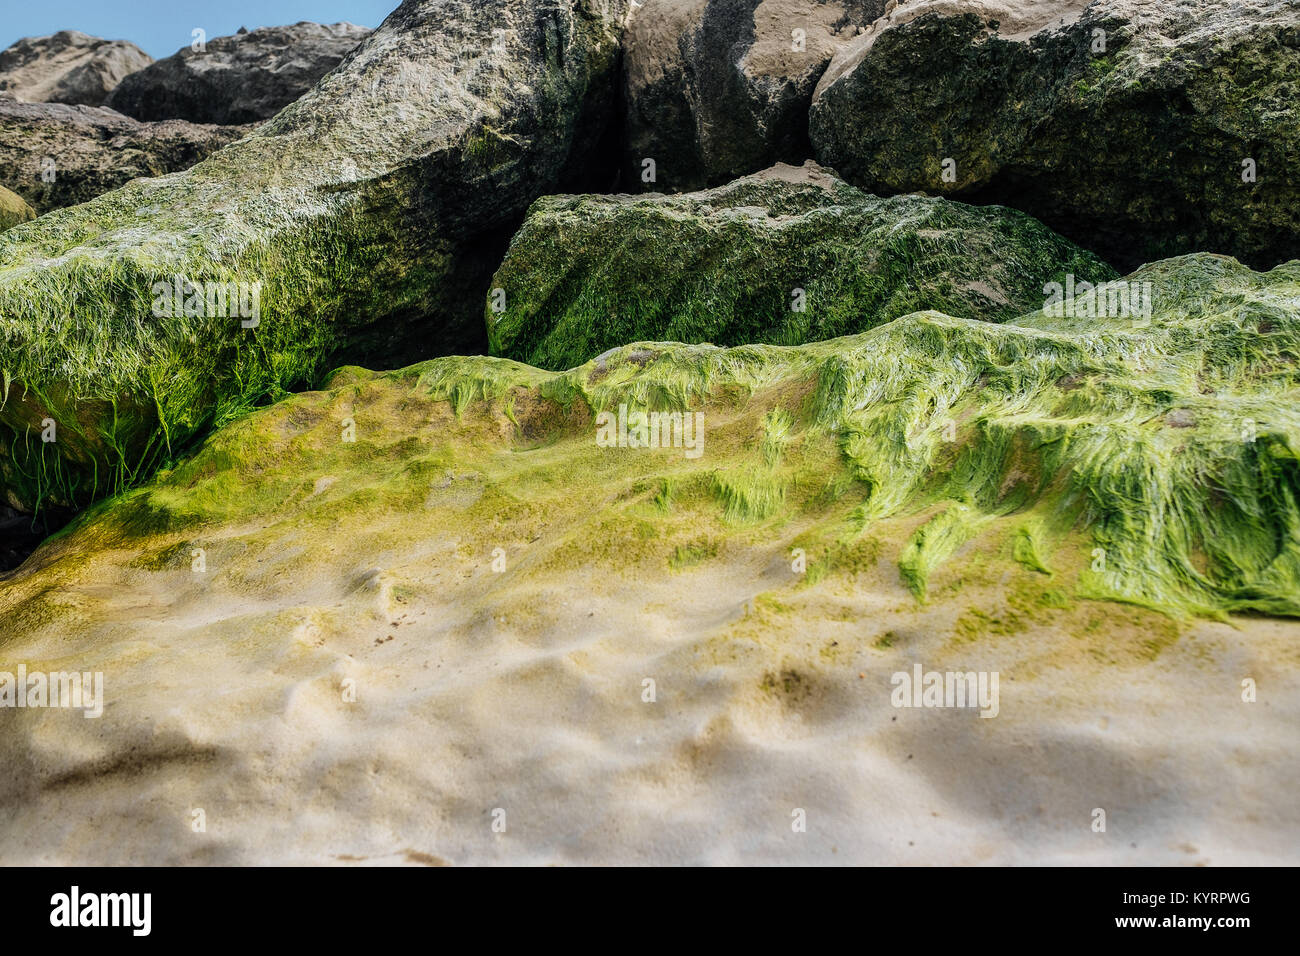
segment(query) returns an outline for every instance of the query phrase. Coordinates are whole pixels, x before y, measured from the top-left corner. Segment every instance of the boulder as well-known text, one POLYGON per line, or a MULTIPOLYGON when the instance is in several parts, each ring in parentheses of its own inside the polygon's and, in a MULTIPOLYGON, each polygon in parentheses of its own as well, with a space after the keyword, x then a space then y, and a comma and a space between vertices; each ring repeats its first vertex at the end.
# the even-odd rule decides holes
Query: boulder
POLYGON ((177 120, 143 123, 106 108, 22 102, 0 96, 0 181, 43 212, 87 201, 139 177, 159 176, 188 168, 216 150, 246 134, 252 127, 204 126, 177 120))
POLYGON ((107 105, 139 120, 185 119, 191 122, 231 125, 264 121, 305 93, 371 33, 369 29, 344 22, 326 25, 303 21, 292 25, 266 27, 208 40, 200 50, 188 46, 132 75, 115 89, 107 105))
POLYGON ((757 342, 793 345, 860 332, 911 312, 928 309, 989 321, 1004 321, 1043 304, 1045 284, 1067 280, 1100 282, 1117 276, 1106 264, 1020 212, 1000 207, 973 207, 944 199, 910 195, 883 199, 858 191, 811 161, 800 167, 782 165, 705 192, 669 195, 551 196, 535 203, 496 276, 485 314, 493 353, 555 370, 581 364, 612 347, 642 339, 737 345, 757 342))
POLYGON ((807 115, 813 91, 833 54, 880 14, 886 0, 653 0, 634 10, 625 37, 624 97, 626 106, 623 181, 627 189, 683 191, 726 183, 734 178, 766 168, 777 161, 801 162, 812 154, 807 135, 807 115), (647 184, 645 160, 654 161, 654 180, 647 184))
POLYGON ((35 212, 22 197, 1 186, 0 187, 0 232, 20 223, 36 218, 35 212))
POLYGON ((1300 178, 1293 173, 1300 142, 1296 79, 1300 74, 1300 7, 1286 0, 1199 0, 1175 4, 1130 0, 1056 0, 1038 5, 998 0, 926 0, 902 5, 838 54, 818 85, 809 122, 816 157, 865 190, 884 194, 917 190, 1016 206, 1124 268, 1158 257, 1194 251, 1222 252, 1263 268, 1300 256, 1300 178))
POLYGON ((483 349, 482 301, 506 242, 534 198, 581 182, 591 145, 611 116, 623 5, 600 0, 556 6, 546 0, 407 0, 334 72, 268 123, 186 171, 133 182, 84 204, 47 214, 35 225, 0 235, 0 365, 6 397, 0 408, 0 493, 24 511, 42 502, 80 504, 136 483, 203 431, 289 389, 309 386, 344 358, 376 362, 483 349))
POLYGON ((123 79, 153 62, 151 57, 135 45, 125 41, 110 41, 69 29, 48 36, 21 39, 0 53, 0 92, 7 92, 21 101, 100 106, 123 79))

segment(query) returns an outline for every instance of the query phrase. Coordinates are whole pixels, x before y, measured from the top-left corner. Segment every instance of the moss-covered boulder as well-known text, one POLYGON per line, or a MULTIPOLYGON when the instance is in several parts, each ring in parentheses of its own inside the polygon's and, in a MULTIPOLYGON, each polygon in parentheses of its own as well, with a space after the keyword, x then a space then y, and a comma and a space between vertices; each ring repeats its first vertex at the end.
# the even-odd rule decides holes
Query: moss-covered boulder
POLYGON ((1300 179, 1294 172, 1300 137, 1296 76, 1300 76, 1300 8, 1285 0, 1200 0, 1174 4, 1105 0, 1026 4, 1004 0, 925 0, 902 5, 839 53, 820 81, 811 111, 810 130, 816 156, 857 186, 882 194, 919 190, 1019 207, 1125 269, 1154 258, 1197 251, 1231 254, 1260 269, 1300 256, 1300 179))
MULTIPOLYGON (((0 775, 0 856, 11 863, 530 862, 733 859, 765 827, 774 835, 745 858, 790 862, 790 807, 817 815, 819 861, 916 862, 922 850, 896 838, 914 806, 966 820, 971 862, 987 862, 989 827, 1017 834, 1005 858, 1137 860, 1127 840, 1096 850, 1080 788, 1135 820, 1166 826, 1170 794, 1207 812, 1246 791, 1263 814, 1258 844, 1294 819, 1294 701, 1300 604, 1300 261, 1260 274, 1212 255, 1156 263, 1127 278, 1153 294, 1133 316, 1100 316, 1095 293, 1007 325, 919 312, 855 336, 795 347, 636 343, 570 371, 552 373, 494 357, 445 357, 387 374, 344 368, 318 391, 298 394, 226 425, 178 467, 86 515, 0 583, 0 672, 103 674, 99 718, 52 706, 5 711, 0 760, 25 772, 0 775), (896 674, 917 668, 1001 674, 1000 720, 974 712, 890 706, 896 674), (1266 659, 1259 706, 1240 703, 1240 680, 1266 659), (1240 729, 1207 755, 1204 725, 1227 722, 1240 729), (1030 795, 1005 773, 1010 754, 1037 783, 1030 795), (509 813, 508 836, 486 825, 495 806, 509 813), (1034 828, 1006 826, 1008 814, 1043 817, 1034 828), (1098 700, 1120 734, 1097 732, 1098 700), (699 839, 663 840, 665 820, 699 839), (195 807, 206 809, 207 834, 190 829, 195 807), (841 785, 855 759, 863 787, 841 785), (1191 616, 1239 613, 1227 626, 1191 616), (1040 813, 1047 786, 1060 813, 1040 813), (851 814, 835 808, 864 789, 851 814)), ((1141 860, 1185 862, 1186 848, 1153 838, 1141 860)), ((950 860, 948 828, 929 851, 950 860)))
POLYGON ((845 184, 811 161, 802 167, 781 165, 712 190, 682 195, 548 196, 535 203, 493 281, 485 316, 493 353, 555 370, 575 366, 628 341, 652 339, 732 345, 751 343, 800 344, 859 332, 911 312, 928 308, 987 321, 1003 321, 1042 305, 1048 282, 1103 281, 1117 276, 1105 263, 1021 213, 1000 207, 974 207, 922 195, 879 199, 845 184))
POLYGON ((886 0, 676 0, 636 5, 624 37, 624 130, 622 179, 629 191, 682 191, 718 185, 769 166, 776 161, 800 162, 810 154, 807 128, 808 110, 815 86, 833 55, 883 12, 886 0), (653 178, 645 163, 653 161, 653 178))
POLYGON ((137 121, 107 108, 19 102, 0 95, 0 182, 10 187, 42 213, 88 201, 140 177, 159 176, 189 168, 217 150, 247 134, 252 128, 199 125, 177 120, 149 123, 137 121))
POLYGON ((483 292, 509 235, 533 198, 565 187, 580 171, 612 105, 623 4, 589 0, 558 6, 540 1, 408 0, 317 86, 256 131, 185 172, 133 183, 80 206, 45 215, 39 225, 0 237, 0 365, 5 393, 0 411, 0 495, 27 509, 46 499, 78 504, 138 480, 199 432, 285 390, 311 383, 343 358, 378 362, 480 348, 483 292))
POLYGON ((0 232, 15 225, 35 218, 35 212, 22 197, 1 186, 0 187, 0 232))

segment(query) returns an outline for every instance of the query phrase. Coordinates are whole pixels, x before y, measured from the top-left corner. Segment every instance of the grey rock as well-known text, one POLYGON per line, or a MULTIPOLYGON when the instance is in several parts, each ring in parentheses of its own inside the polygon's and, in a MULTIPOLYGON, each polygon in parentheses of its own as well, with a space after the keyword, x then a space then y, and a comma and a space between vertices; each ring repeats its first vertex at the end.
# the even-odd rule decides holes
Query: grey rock
POLYGON ((811 109, 810 132, 818 160, 834 167, 853 184, 876 193, 924 191, 1018 207, 1126 269, 1143 261, 1196 251, 1229 254, 1260 269, 1300 256, 1300 181, 1295 165, 1300 149, 1300 3, 1291 0, 1054 0, 1029 4, 1004 0, 920 0, 900 6, 837 56, 821 80, 811 109))
POLYGON ((626 108, 623 181, 629 189, 681 191, 716 185, 768 167, 776 161, 801 162, 812 154, 807 135, 807 115, 814 88, 833 55, 882 12, 886 0, 649 0, 631 15, 625 38, 624 97, 626 108), (655 162, 655 181, 647 184, 643 177, 647 158, 655 162))
POLYGON ((267 27, 208 40, 199 52, 188 46, 129 77, 115 90, 106 105, 140 120, 182 119, 198 123, 234 125, 267 120, 285 106, 299 98, 370 34, 371 30, 348 23, 325 25, 304 21, 292 25, 267 27))
POLYGON ((87 201, 139 177, 158 176, 188 168, 215 151, 246 134, 253 127, 224 127, 194 124, 177 120, 143 123, 106 108, 40 103, 23 103, 0 96, 0 183, 17 193, 42 213, 87 201))

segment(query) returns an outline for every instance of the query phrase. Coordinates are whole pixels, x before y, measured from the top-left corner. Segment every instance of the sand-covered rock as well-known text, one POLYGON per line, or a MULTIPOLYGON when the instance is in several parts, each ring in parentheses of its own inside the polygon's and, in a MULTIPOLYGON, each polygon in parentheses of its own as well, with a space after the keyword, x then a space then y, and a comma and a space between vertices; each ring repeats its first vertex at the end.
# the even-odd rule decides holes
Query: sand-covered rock
POLYGON ((322 24, 303 21, 290 25, 266 27, 205 40, 200 50, 191 45, 131 75, 114 90, 107 106, 141 120, 181 119, 196 123, 234 125, 265 121, 313 87, 368 35, 371 30, 348 23, 322 24))
POLYGON ((1062 0, 1028 4, 1003 0, 921 0, 901 5, 837 55, 818 85, 809 123, 817 158, 856 185, 877 193, 923 191, 1019 207, 1125 269, 1143 260, 1196 251, 1225 253, 1262 268, 1300 256, 1300 178, 1293 173, 1300 140, 1296 77, 1300 75, 1300 7, 1288 0, 1096 0, 1062 0))
POLYGON ((35 212, 22 197, 0 185, 0 231, 35 218, 35 212))
POLYGON ((852 337, 790 348, 633 344, 569 372, 550 373, 502 359, 445 357, 389 374, 344 368, 320 391, 296 395, 221 428, 190 460, 92 514, 45 547, 0 586, 0 671, 102 673, 101 716, 67 708, 0 709, 0 785, 0 863, 388 862, 1294 863, 1300 824, 1295 804, 1300 554, 1296 349, 1300 347, 1300 262, 1259 275, 1229 259, 1196 255, 1148 265, 1127 280, 1153 287, 1149 316, 1100 317, 1087 294, 1005 325, 920 312, 852 337), (996 709, 909 709, 894 703, 895 676, 918 668, 1000 675, 996 709), (1096 806, 1110 814, 1106 834, 1091 829, 1096 806), (1244 677, 1258 682, 1258 702, 1242 702, 1244 677), (1192 618, 1242 612, 1228 624, 1192 618))
POLYGON ((0 409, 0 491, 14 507, 31 508, 42 502, 80 504, 138 481, 201 431, 289 388, 306 386, 344 359, 379 362, 482 349, 482 297, 508 237, 532 200, 577 180, 612 110, 623 4, 592 0, 558 6, 540 1, 407 0, 332 73, 270 121, 187 171, 133 183, 81 205, 42 216, 38 225, 0 236, 0 368, 7 397, 0 409))
POLYGON ((23 38, 0 52, 0 92, 7 92, 21 101, 99 106, 124 78, 149 65, 153 59, 133 43, 120 40, 109 41, 73 30, 64 30, 48 36, 23 38))
POLYGON ((625 37, 623 178, 629 189, 682 191, 720 184, 764 168, 777 161, 800 162, 811 154, 807 129, 808 110, 814 88, 833 55, 884 11, 885 0, 651 0, 634 8, 625 37), (646 159, 654 162, 654 182, 645 181, 646 159))
POLYGON ((149 123, 139 122, 107 108, 21 102, 0 96, 0 182, 22 196, 42 213, 88 201, 140 177, 152 177, 187 169, 208 155, 245 135, 252 127, 226 127, 194 124, 177 120, 149 123))
POLYGON ((906 195, 882 200, 847 185, 811 161, 801 167, 781 165, 712 190, 686 194, 550 196, 535 203, 492 282, 494 293, 485 310, 492 352, 553 370, 573 367, 627 341, 664 340, 732 345, 763 343, 792 345, 856 333, 925 308, 987 321, 1005 321, 1043 304, 1045 284, 1067 280, 1099 282, 1118 276, 1106 264, 1023 214, 1003 207, 973 207, 939 198, 906 195))

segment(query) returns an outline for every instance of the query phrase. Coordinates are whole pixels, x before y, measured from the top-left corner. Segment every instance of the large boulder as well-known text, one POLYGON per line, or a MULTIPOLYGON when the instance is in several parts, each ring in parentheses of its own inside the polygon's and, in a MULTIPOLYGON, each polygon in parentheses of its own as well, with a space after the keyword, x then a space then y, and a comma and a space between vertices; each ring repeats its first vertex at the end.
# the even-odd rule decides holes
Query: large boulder
POLYGON ((140 177, 151 177, 185 169, 247 133, 251 127, 221 127, 174 120, 151 123, 139 122, 107 108, 24 102, 0 96, 0 181, 42 212, 84 202, 140 177))
POLYGON ((0 787, 2 864, 730 863, 1187 862, 1189 849, 1170 821, 1171 805, 1194 824, 1197 860, 1295 863, 1296 810, 1297 635, 1300 612, 1300 419, 1291 355, 1300 354, 1300 262, 1258 275, 1230 260, 1198 256, 1149 265, 1129 280, 1153 285, 1149 318, 1098 317, 1086 299, 1006 325, 920 312, 850 338, 788 348, 635 344, 572 371, 551 374, 503 359, 446 357, 388 374, 354 370, 230 424, 171 472, 89 514, 0 584, 0 672, 102 674, 87 700, 0 710, 0 787), (999 712, 890 706, 899 671, 1001 673, 999 712), (1094 804, 1122 820, 1122 839, 1102 840, 1088 826, 1094 804), (1241 827, 1199 829, 1202 821, 1246 800, 1241 827), (1242 674, 1260 677, 1261 704, 1241 703, 1242 674), (807 809, 808 835, 790 834, 793 807, 807 809), (641 446, 646 413, 659 415, 654 445, 641 446), (1194 617, 1239 612, 1231 626, 1194 617))
POLYGON ((905 196, 883 199, 858 191, 811 161, 801 167, 782 165, 705 192, 672 195, 552 196, 535 203, 496 276, 486 314, 492 352, 553 370, 573 367, 630 340, 664 340, 734 345, 758 342, 793 345, 860 332, 911 312, 927 309, 991 321, 1005 321, 1043 304, 1045 284, 1068 280, 1100 282, 1118 275, 1101 261, 1020 212, 1000 207, 973 207, 940 198, 905 196))
POLYGON ((35 212, 27 202, 20 196, 0 185, 0 232, 15 225, 35 218, 35 212))
POLYGON ((680 191, 721 184, 781 161, 800 162, 811 154, 807 132, 807 114, 813 91, 834 53, 881 13, 886 0, 651 0, 633 11, 625 37, 624 95, 626 106, 623 175, 627 188, 680 191), (655 161, 654 181, 647 186, 645 160, 655 161))
POLYGON ((407 0, 337 69, 273 120, 187 171, 132 183, 87 203, 48 214, 31 226, 0 235, 0 362, 7 399, 0 408, 0 490, 15 507, 31 508, 39 502, 80 503, 137 482, 201 431, 289 388, 307 386, 344 357, 388 364, 397 359, 483 349, 482 301, 508 238, 535 197, 578 183, 592 144, 611 115, 623 5, 597 0, 557 6, 545 0, 407 0))
POLYGON ((232 125, 266 120, 310 89, 369 34, 371 30, 348 23, 326 25, 303 21, 292 25, 266 27, 208 40, 200 50, 189 46, 133 74, 116 88, 106 105, 140 120, 184 119, 192 122, 232 125))
POLYGON ((1300 6, 1287 0, 1196 0, 1175 4, 1128 0, 1062 0, 1034 5, 1001 0, 923 0, 901 6, 839 54, 819 83, 809 124, 817 158, 866 190, 881 193, 921 190, 1020 208, 1124 267, 1149 259, 1198 250, 1230 254, 1261 268, 1300 256, 1300 178, 1293 172, 1300 142, 1296 79, 1300 74, 1300 6))
POLYGON ((0 92, 7 92, 21 101, 99 106, 125 77, 149 65, 153 59, 134 44, 124 41, 111 41, 87 35, 78 31, 64 30, 48 36, 21 39, 0 53, 0 92))

